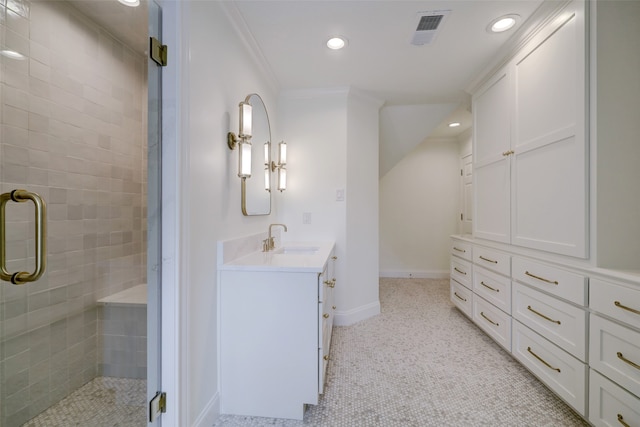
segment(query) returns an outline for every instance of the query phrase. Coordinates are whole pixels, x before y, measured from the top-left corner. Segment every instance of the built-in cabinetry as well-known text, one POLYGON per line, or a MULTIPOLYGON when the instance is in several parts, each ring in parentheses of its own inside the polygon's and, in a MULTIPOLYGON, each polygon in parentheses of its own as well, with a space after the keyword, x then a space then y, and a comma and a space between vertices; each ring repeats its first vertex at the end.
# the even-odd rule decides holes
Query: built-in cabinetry
POLYGON ((473 228, 476 237, 578 257, 587 257, 588 181, 587 162, 588 142, 586 136, 586 59, 585 2, 573 2, 558 17, 541 31, 510 61, 473 94, 474 130, 473 138, 475 209, 473 228))
POLYGON ((640 274, 624 274, 625 281, 616 280, 617 272, 534 258, 535 252, 509 251, 510 246, 493 244, 469 237, 453 237, 451 247, 451 301, 499 344, 579 413, 596 425, 633 425, 640 425, 640 274))
POLYGON ((221 413, 282 418, 303 419, 305 404, 318 404, 319 394, 323 393, 329 355, 334 314, 333 290, 335 285, 333 245, 324 255, 305 255, 306 249, 298 251, 292 249, 287 253, 257 253, 220 267, 219 298, 221 413))

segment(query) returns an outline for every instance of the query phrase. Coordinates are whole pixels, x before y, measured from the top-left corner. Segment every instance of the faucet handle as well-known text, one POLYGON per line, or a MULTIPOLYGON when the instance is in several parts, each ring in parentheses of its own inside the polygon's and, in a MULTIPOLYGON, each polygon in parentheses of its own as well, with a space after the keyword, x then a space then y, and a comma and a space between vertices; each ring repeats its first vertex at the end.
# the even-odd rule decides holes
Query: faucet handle
POLYGON ((268 252, 270 249, 269 239, 268 238, 262 241, 262 251, 264 252, 268 252))
POLYGON ((274 249, 275 247, 275 242, 274 237, 270 237, 271 238, 267 239, 268 241, 269 249, 274 249))

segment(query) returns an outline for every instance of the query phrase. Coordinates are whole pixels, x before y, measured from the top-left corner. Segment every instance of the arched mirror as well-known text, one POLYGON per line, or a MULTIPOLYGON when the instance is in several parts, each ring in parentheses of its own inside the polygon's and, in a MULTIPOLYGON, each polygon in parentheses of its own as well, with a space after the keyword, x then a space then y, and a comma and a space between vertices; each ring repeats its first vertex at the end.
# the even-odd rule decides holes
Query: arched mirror
POLYGON ((251 145, 251 177, 241 178, 241 191, 242 195, 241 206, 242 212, 245 216, 262 215, 269 215, 271 211, 271 174, 269 168, 271 161, 271 142, 270 125, 267 110, 261 97, 256 93, 246 96, 245 103, 251 104, 251 126, 252 130, 251 145))

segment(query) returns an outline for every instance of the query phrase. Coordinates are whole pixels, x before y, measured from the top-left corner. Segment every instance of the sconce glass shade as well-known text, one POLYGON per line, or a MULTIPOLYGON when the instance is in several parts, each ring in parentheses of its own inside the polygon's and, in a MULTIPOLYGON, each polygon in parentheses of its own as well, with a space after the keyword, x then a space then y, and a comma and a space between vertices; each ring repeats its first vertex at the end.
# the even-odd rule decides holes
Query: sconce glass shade
POLYGON ((240 132, 239 137, 249 139, 252 135, 252 106, 247 102, 242 102, 239 104, 240 112, 240 117, 239 121, 240 127, 240 132))
POLYGON ((270 191, 270 175, 271 171, 269 166, 266 166, 264 170, 264 186, 266 191, 270 191))
POLYGON ((287 148, 286 143, 283 141, 279 143, 279 165, 285 165, 287 161, 287 148))
POLYGON ((279 167, 278 170, 278 190, 282 192, 282 191, 286 190, 287 185, 286 174, 287 170, 283 167, 279 167))
POLYGON ((252 162, 251 153, 252 146, 250 142, 244 141, 240 141, 239 146, 239 155, 238 176, 241 178, 251 178, 251 160, 252 162))
POLYGON ((266 142, 264 145, 264 164, 266 165, 270 165, 270 146, 269 142, 266 142))

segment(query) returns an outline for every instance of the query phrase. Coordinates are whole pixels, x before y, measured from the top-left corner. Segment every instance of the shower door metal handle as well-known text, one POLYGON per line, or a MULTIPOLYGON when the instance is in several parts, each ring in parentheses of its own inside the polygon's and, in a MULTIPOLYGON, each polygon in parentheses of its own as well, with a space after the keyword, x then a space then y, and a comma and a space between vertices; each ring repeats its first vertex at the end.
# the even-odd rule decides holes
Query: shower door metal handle
POLYGON ((0 279, 11 282, 12 284, 19 285, 38 280, 42 275, 46 268, 46 205, 44 201, 38 194, 24 190, 17 189, 10 192, 0 195, 0 279), (21 203, 31 200, 35 206, 35 269, 34 273, 24 272, 8 273, 6 266, 6 204, 10 201, 21 203))

